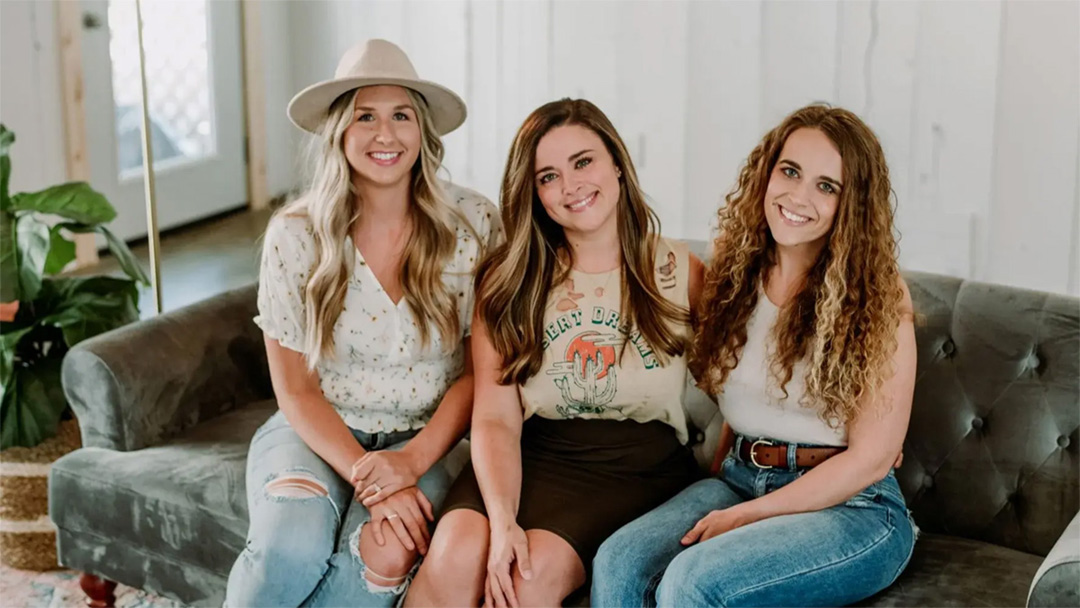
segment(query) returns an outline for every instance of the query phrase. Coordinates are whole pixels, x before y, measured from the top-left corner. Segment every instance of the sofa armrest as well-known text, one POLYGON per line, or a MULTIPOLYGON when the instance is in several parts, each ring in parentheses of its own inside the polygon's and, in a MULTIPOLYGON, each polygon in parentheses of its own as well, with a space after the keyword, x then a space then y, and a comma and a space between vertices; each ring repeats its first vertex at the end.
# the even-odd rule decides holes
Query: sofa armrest
POLYGON ((1080 606, 1080 512, 1074 517, 1043 562, 1035 576, 1028 594, 1027 607, 1049 607, 1080 606))
POLYGON ((199 423, 246 403, 273 397, 261 331, 252 320, 256 313, 256 286, 252 285, 225 293, 175 311, 113 330, 77 345, 65 357, 62 368, 62 382, 65 395, 79 421, 84 446, 129 451, 157 444, 199 423))

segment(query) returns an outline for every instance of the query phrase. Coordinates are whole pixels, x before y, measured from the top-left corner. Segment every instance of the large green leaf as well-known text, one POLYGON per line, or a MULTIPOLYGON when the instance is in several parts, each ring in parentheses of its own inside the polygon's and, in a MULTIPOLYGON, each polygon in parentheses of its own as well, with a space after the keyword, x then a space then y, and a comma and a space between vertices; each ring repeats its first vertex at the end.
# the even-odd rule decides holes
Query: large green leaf
POLYGON ((12 302, 21 299, 21 292, 19 288, 19 261, 16 246, 17 239, 16 234, 16 222, 14 216, 6 211, 0 210, 0 302, 12 302))
POLYGON ((56 225, 74 233, 83 233, 94 232, 102 234, 106 239, 107 244, 111 253, 127 276, 145 285, 150 285, 150 279, 140 265, 139 262, 126 243, 104 226, 91 226, 73 222, 69 222, 56 225))
POLYGON ((17 369, 10 386, 0 403, 0 449, 16 446, 34 446, 56 433, 60 418, 67 405, 60 382, 61 358, 46 358, 31 367, 17 369))
POLYGON ((20 436, 19 423, 18 382, 18 378, 12 375, 5 384, 5 389, 0 401, 0 449, 16 445, 20 436))
POLYGON ((50 245, 47 258, 45 264, 44 273, 48 275, 53 275, 62 271, 76 256, 76 244, 62 234, 62 227, 58 225, 52 228, 50 232, 50 245))
POLYGON ((23 301, 31 301, 36 297, 41 285, 42 277, 49 251, 50 241, 50 230, 48 225, 38 220, 30 213, 17 219, 16 226, 19 268, 19 287, 23 301))
POLYGON ((11 209, 53 214, 78 222, 86 224, 108 223, 116 218, 116 211, 103 195, 93 189, 84 182, 69 182, 37 192, 16 194, 11 200, 11 209))
POLYGON ((14 373, 14 357, 20 341, 23 337, 34 329, 34 326, 26 327, 18 329, 8 329, 6 326, 10 324, 4 324, 5 326, 0 334, 0 401, 3 397, 13 379, 14 373))
POLYGON ((140 265, 137 259, 125 242, 118 237, 104 226, 98 226, 98 232, 104 235, 107 241, 109 249, 127 275, 134 280, 146 285, 150 285, 150 279, 140 265))
POLYGON ((138 319, 138 290, 133 280, 99 276, 94 277, 50 278, 45 280, 42 291, 47 292, 41 300, 42 307, 48 311, 38 322, 42 325, 50 325, 60 328, 69 347, 83 340, 134 321, 138 319))
POLYGON ((10 205, 9 186, 10 176, 12 167, 9 152, 15 140, 15 135, 2 124, 0 124, 0 211, 6 211, 10 205))

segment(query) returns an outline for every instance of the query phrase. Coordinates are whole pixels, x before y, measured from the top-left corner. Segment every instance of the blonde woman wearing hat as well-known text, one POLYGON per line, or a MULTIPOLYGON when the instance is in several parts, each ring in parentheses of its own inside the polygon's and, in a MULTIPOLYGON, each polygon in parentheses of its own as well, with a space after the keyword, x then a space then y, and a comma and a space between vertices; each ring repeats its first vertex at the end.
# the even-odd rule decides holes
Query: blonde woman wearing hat
POLYGON ((310 86, 292 99, 287 112, 294 124, 313 134, 308 188, 272 218, 264 240, 256 322, 264 332, 271 377, 280 410, 256 432, 249 451, 247 477, 250 523, 247 544, 228 577, 227 606, 343 605, 390 606, 397 601, 419 556, 426 553, 431 518, 467 453, 458 446, 471 416, 473 389, 469 342, 475 264, 502 233, 496 209, 484 196, 436 179, 444 151, 439 138, 462 124, 467 110, 459 97, 445 87, 419 79, 405 52, 389 42, 373 39, 346 52, 333 79, 310 86))

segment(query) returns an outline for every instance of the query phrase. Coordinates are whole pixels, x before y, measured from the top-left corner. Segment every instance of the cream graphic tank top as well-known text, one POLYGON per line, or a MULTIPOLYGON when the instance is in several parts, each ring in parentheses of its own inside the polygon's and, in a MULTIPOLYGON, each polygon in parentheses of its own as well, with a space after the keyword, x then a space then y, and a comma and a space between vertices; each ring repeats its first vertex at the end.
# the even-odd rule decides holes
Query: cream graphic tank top
MULTIPOLYGON (((681 443, 687 443, 687 422, 682 403, 685 391, 687 367, 685 356, 668 357, 665 365, 660 365, 660 359, 638 330, 627 328, 621 317, 620 270, 616 269, 605 273, 586 273, 573 270, 566 281, 552 290, 545 313, 543 362, 539 372, 518 388, 527 419, 533 415, 555 420, 572 418, 650 421, 658 420, 673 427, 681 443)), ((662 294, 678 306, 688 307, 689 251, 684 243, 660 238, 654 267, 657 285, 662 294)), ((687 322, 674 328, 678 335, 689 340, 691 328, 687 322)))

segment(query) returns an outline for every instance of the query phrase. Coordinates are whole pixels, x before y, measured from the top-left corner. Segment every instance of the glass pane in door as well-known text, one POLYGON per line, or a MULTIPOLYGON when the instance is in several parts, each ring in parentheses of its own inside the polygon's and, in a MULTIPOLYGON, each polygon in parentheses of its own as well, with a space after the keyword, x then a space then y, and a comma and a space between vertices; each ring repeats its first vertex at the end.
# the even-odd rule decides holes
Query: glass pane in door
MULTIPOLYGON (((215 154, 215 143, 208 50, 207 0, 143 0, 142 5, 147 82, 155 169, 178 161, 198 159, 215 154)), ((115 101, 117 148, 120 176, 129 176, 142 168, 141 125, 142 118, 135 2, 131 0, 109 0, 108 12, 110 36, 109 46, 112 68, 113 97, 115 101)))

